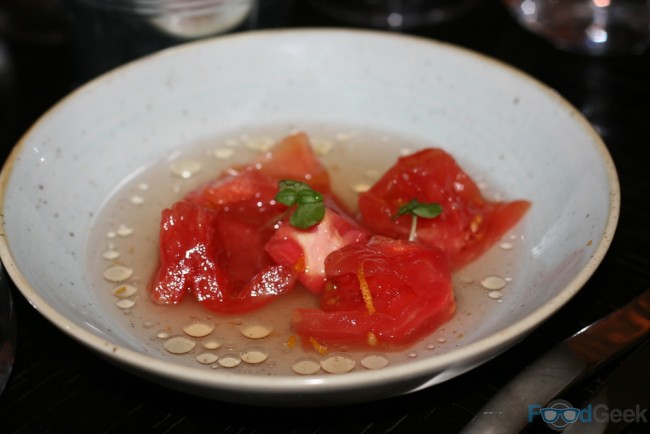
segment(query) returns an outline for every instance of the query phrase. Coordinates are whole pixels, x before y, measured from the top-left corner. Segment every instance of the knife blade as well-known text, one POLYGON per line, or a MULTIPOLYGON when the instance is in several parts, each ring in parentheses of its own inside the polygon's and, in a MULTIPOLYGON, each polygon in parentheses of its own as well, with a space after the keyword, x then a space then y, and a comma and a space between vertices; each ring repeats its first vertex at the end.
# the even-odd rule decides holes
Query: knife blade
POLYGON ((646 290, 629 303, 598 321, 584 328, 555 346, 535 361, 509 382, 482 408, 461 432, 465 434, 514 433, 521 431, 527 425, 531 405, 543 405, 563 390, 588 376, 638 342, 650 332, 650 290, 646 290))
POLYGON ((650 378, 647 374, 647 370, 650 363, 650 339, 646 339, 642 344, 623 360, 596 393, 589 403, 581 406, 583 410, 588 410, 587 418, 579 418, 564 429, 563 434, 611 434, 619 432, 633 424, 650 428, 650 417, 649 413, 650 403, 650 378))

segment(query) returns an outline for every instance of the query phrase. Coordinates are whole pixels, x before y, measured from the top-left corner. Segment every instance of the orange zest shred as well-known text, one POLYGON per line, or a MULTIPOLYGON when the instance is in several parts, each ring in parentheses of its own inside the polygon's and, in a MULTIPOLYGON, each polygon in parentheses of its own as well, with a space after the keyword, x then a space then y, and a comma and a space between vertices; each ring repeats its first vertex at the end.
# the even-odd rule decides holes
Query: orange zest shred
POLYGON ((364 273, 362 261, 357 268, 357 277, 359 281, 360 290, 368 313, 372 315, 376 312, 373 302, 372 295, 364 273))
POLYGON ((317 352, 322 355, 324 355, 328 353, 327 347, 323 345, 320 344, 314 337, 310 337, 309 340, 312 345, 317 352))
POLYGON ((295 347, 296 343, 296 336, 294 335, 292 335, 287 339, 287 343, 286 344, 289 349, 293 349, 295 347))
POLYGON ((470 229, 473 234, 477 233, 481 224, 483 220, 483 216, 476 214, 473 218, 470 224, 470 229))
POLYGON ((367 341, 368 345, 372 346, 376 346, 378 344, 378 340, 376 335, 371 331, 369 331, 367 337, 367 341))
POLYGON ((301 256, 296 262, 293 266, 294 271, 298 272, 299 273, 306 271, 306 267, 305 260, 304 256, 301 256))

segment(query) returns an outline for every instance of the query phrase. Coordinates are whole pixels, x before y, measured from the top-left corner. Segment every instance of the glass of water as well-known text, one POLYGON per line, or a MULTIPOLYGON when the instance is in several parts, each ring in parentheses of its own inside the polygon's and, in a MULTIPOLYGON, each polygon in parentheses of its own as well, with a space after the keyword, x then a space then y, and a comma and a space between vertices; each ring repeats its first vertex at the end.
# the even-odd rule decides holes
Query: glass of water
POLYGON ((312 7, 322 13, 342 22, 354 25, 395 30, 407 29, 422 26, 439 24, 450 20, 466 12, 478 4, 482 0, 309 0, 312 7))
POLYGON ((186 42, 234 32, 253 29, 257 23, 258 0, 62 0, 62 10, 73 50, 76 71, 82 80, 89 79, 118 65, 164 48, 186 42))
POLYGON ((504 0, 504 3, 520 24, 530 31, 543 37, 562 50, 592 55, 623 55, 640 54, 646 51, 650 45, 650 0, 504 0))

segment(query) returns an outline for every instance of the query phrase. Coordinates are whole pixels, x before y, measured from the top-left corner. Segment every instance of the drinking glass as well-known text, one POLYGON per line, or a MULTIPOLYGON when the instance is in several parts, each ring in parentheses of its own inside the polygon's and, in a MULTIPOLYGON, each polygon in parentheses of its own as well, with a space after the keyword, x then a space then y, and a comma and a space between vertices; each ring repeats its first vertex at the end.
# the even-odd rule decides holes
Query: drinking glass
POLYGON ((62 5, 74 56, 75 69, 81 79, 89 79, 118 65, 161 49, 185 42, 233 32, 251 29, 256 25, 258 0, 63 0, 62 5))
POLYGON ((592 55, 626 55, 645 53, 650 45, 650 0, 504 0, 504 3, 521 25, 530 31, 543 37, 562 50, 592 55))
POLYGON ((411 28, 420 26, 438 24, 450 20, 467 11, 477 4, 481 0, 309 0, 312 7, 322 13, 340 21, 355 25, 398 30, 411 28))

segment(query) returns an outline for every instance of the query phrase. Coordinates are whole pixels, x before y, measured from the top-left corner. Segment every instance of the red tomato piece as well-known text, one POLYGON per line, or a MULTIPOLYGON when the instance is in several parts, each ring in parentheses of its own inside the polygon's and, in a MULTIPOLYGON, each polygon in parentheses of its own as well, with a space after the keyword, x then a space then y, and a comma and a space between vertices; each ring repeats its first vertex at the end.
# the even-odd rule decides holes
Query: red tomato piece
POLYGON ((396 219, 393 217, 402 205, 414 199, 424 203, 436 202, 443 206, 443 213, 434 219, 417 218, 417 241, 440 248, 448 254, 453 269, 458 269, 480 256, 521 219, 530 206, 530 202, 522 200, 507 202, 488 201, 484 198, 475 182, 464 172, 450 155, 441 149, 429 148, 399 159, 370 190, 359 195, 359 209, 363 223, 372 230, 380 234, 397 238, 408 238, 411 227, 411 215, 406 215, 396 219))
POLYGON ((398 349, 411 344, 434 331, 439 326, 450 319, 455 311, 455 303, 451 281, 451 273, 446 255, 439 249, 418 243, 392 239, 376 235, 367 242, 351 244, 333 252, 327 258, 325 264, 328 282, 321 296, 321 309, 295 309, 291 323, 306 347, 316 343, 323 346, 343 345, 357 348, 398 349))
POLYGON ((266 175, 277 180, 288 179, 305 182, 313 189, 323 194, 331 193, 329 173, 316 156, 311 146, 308 136, 301 132, 286 137, 276 145, 253 165, 266 175))
POLYGON ((179 201, 170 208, 163 211, 160 235, 160 267, 152 283, 152 299, 161 304, 178 304, 187 292, 192 293, 197 300, 210 310, 222 313, 239 313, 254 310, 266 304, 275 298, 292 291, 297 279, 297 274, 293 269, 274 264, 262 249, 267 237, 257 227, 240 221, 229 215, 189 201, 179 201))
POLYGON ((252 164, 227 171, 215 180, 188 194, 185 199, 164 212, 160 238, 161 254, 161 266, 153 282, 152 296, 157 302, 168 304, 179 303, 187 290, 209 309, 224 313, 238 313, 256 309, 274 298, 291 290, 297 281, 298 272, 294 264, 287 266, 275 263, 263 248, 274 232, 287 208, 275 201, 279 179, 292 179, 306 182, 313 188, 325 193, 330 191, 329 175, 313 153, 307 135, 301 133, 286 137, 262 157, 252 164))
POLYGON ((228 213, 232 217, 251 224, 262 225, 269 223, 269 227, 287 209, 284 205, 277 203, 274 199, 278 189, 276 180, 251 167, 247 167, 239 171, 228 172, 219 178, 188 194, 185 199, 207 207, 216 211, 228 213))
POLYGON ((325 284, 325 259, 332 252, 349 244, 367 240, 370 235, 351 218, 326 207, 325 217, 318 224, 308 229, 300 229, 290 225, 287 218, 266 244, 265 249, 276 263, 293 268, 299 271, 299 281, 310 291, 317 294, 321 292, 325 284))

